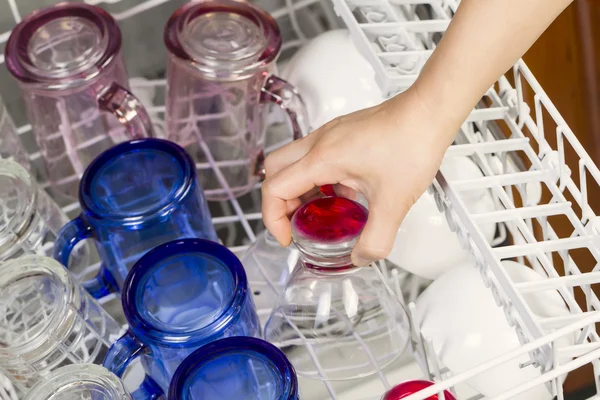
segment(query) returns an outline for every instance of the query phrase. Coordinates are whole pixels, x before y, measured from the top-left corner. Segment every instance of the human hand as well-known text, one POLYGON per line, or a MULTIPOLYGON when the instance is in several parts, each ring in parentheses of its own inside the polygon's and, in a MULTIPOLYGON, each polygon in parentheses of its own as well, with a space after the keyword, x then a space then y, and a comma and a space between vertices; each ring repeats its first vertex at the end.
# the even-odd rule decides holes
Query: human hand
POLYGON ((444 120, 438 115, 434 114, 420 98, 416 90, 411 89, 377 106, 340 117, 328 123, 309 135, 282 148, 269 155, 265 161, 266 179, 262 186, 263 200, 263 217, 266 227, 282 245, 287 246, 291 240, 291 227, 289 217, 302 203, 304 199, 322 185, 335 184, 337 194, 351 198, 354 190, 364 195, 369 205, 369 219, 351 255, 354 265, 364 265, 387 256, 391 250, 398 229, 407 212, 431 183, 440 165, 445 151, 452 141, 461 121, 444 120))

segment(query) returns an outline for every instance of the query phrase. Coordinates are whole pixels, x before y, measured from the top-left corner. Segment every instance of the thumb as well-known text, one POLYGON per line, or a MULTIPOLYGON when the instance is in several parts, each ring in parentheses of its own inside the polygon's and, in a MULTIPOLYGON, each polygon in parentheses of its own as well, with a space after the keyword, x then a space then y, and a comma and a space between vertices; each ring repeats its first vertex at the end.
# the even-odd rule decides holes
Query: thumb
POLYGON ((411 207, 411 203, 404 201, 399 201, 398 197, 391 195, 388 190, 388 193, 383 193, 375 198, 369 200, 369 215, 368 220, 354 249, 352 255, 353 264, 359 266, 363 266, 375 261, 383 259, 387 257, 391 251, 396 237, 399 226, 411 207))

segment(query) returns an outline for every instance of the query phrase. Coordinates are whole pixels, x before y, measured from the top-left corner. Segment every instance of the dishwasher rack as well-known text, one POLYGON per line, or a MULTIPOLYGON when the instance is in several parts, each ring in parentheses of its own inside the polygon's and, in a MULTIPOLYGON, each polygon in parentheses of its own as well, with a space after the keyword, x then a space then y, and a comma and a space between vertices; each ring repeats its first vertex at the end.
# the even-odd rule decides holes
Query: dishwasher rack
MULTIPOLYGON (((519 60, 508 75, 500 78, 469 116, 446 156, 471 156, 485 173, 483 178, 450 182, 439 172, 430 190, 462 244, 473 253, 485 284, 490 288, 498 305, 504 309, 508 324, 515 328, 522 345, 519 349, 471 370, 446 379, 422 392, 405 398, 412 400, 422 399, 509 359, 529 353, 531 363, 543 372, 540 377, 494 398, 507 399, 536 385, 545 384, 561 400, 564 396, 560 376, 590 363, 597 378, 599 372, 600 342, 594 325, 600 320, 599 303, 593 285, 600 282, 598 263, 600 259, 598 213, 588 196, 600 189, 600 172, 523 61, 519 60), (570 308, 569 317, 539 318, 531 311, 523 298, 524 293, 556 289, 570 308), (491 189, 498 206, 495 212, 473 214, 466 209, 463 197, 465 190, 491 189), (513 283, 499 261, 506 259, 516 259, 531 266, 547 278, 538 282, 513 283), (476 222, 502 222, 509 230, 510 244, 492 249, 477 227, 476 222), (561 347, 555 339, 577 332, 577 341, 573 346, 561 347), (560 360, 567 356, 573 360, 562 364, 560 360)), ((374 67, 378 84, 385 93, 392 95, 405 89, 414 81, 458 7, 458 1, 362 0, 333 0, 337 11, 352 33, 355 44, 374 67), (426 19, 413 18, 414 4, 428 4, 426 19)), ((420 337, 421 347, 427 347, 426 338, 420 337)), ((597 392, 599 382, 595 379, 597 392)))
MULTIPOLYGON (((406 399, 419 400, 449 388, 453 390, 469 377, 527 353, 543 375, 494 399, 507 399, 536 385, 546 385, 560 400, 564 398, 560 376, 587 364, 593 364, 594 376, 599 376, 600 346, 594 323, 600 322, 599 301, 591 286, 600 282, 600 272, 581 272, 582 264, 576 250, 584 249, 595 266, 599 258, 599 219, 588 199, 589 185, 600 187, 600 173, 524 63, 519 60, 510 76, 503 77, 490 89, 462 127, 446 156, 466 155, 475 160, 486 175, 481 179, 449 182, 442 173, 438 174, 430 189, 462 244, 474 253, 484 281, 505 311, 508 323, 516 329, 522 344, 519 348, 466 372, 452 376, 431 351, 429 342, 415 328, 414 345, 418 361, 425 377, 437 381, 436 385, 406 399), (521 294, 549 289, 558 289, 572 311, 568 317, 542 319, 535 316, 524 301, 521 294), (480 188, 492 189, 498 204, 498 211, 472 215, 465 208, 461 192, 480 188), (548 279, 516 285, 507 276, 499 260, 513 258, 527 263, 548 279), (498 222, 511 243, 501 247, 490 247, 475 224, 482 221, 498 222), (576 345, 565 348, 556 347, 556 339, 571 332, 580 332, 576 345), (557 228, 558 221, 567 219, 574 229, 566 234, 557 228), (567 355, 574 359, 562 365, 558 361, 567 355)), ((359 49, 374 67, 378 84, 389 97, 409 86, 435 47, 458 5, 454 0, 271 0, 257 0, 258 4, 269 11, 280 23, 285 22, 293 28, 284 41, 284 54, 291 52, 310 38, 304 31, 318 32, 346 25, 359 49), (336 12, 342 19, 343 25, 335 17, 336 12)), ((228 201, 210 204, 214 223, 224 244, 240 256, 262 228, 259 186, 250 195, 235 199, 225 182, 221 182, 229 197, 228 201)), ((399 379, 396 373, 411 361, 403 358, 373 377, 349 382, 331 382, 300 379, 302 395, 309 399, 377 399, 399 379), (367 385, 365 395, 357 395, 355 388, 367 385)), ((160 134, 163 129, 165 79, 133 78, 132 89, 144 102, 160 134)), ((110 10, 121 24, 132 24, 154 8, 176 2, 172 0, 87 0, 110 10)), ((409 309, 426 282, 384 262, 378 262, 379 271, 409 309)), ((281 115, 274 109, 268 151, 287 143, 281 115)), ((0 376, 0 400, 16 400, 9 381, 0 376)), ((123 323, 116 297, 110 296, 100 301, 123 323)), ((21 19, 21 1, 5 0, 16 23, 21 19)), ((72 217, 80 211, 77 203, 63 205, 63 210, 72 217)), ((32 163, 39 164, 40 153, 28 142, 32 163)), ((18 130, 24 139, 31 136, 31 126, 23 125, 18 130)), ((209 163, 197 169, 219 169, 219 164, 209 163)), ((271 310, 261 309, 258 316, 265 319, 271 310)), ((8 31, 0 34, 0 44, 8 40, 8 31)), ((400 379, 421 378, 422 373, 400 379)), ((468 399, 482 398, 475 394, 468 399)))

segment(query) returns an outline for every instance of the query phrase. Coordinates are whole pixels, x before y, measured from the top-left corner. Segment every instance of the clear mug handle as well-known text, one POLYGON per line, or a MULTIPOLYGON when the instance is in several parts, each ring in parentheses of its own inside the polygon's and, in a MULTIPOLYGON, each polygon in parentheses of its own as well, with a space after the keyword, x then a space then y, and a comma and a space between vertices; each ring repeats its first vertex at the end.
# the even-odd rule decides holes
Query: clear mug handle
POLYGON ((151 120, 145 108, 139 99, 128 90, 116 82, 113 82, 101 90, 97 97, 97 102, 100 109, 115 115, 121 124, 123 124, 131 139, 150 137, 155 137, 151 120))
MULTIPOLYGON (((261 103, 268 103, 275 104, 284 110, 289 117, 292 129, 293 140, 300 139, 309 133, 309 122, 306 107, 301 96, 295 87, 283 79, 271 74, 267 79, 261 91, 261 103)), ((264 156, 261 152, 257 160, 255 172, 262 180, 265 178, 264 156)))
MULTIPOLYGON (((136 359, 149 353, 149 348, 135 338, 135 336, 128 330, 122 337, 112 344, 107 353, 103 362, 103 366, 122 379, 130 364, 136 359)), ((146 374, 140 386, 131 393, 133 400, 154 400, 163 399, 164 394, 162 390, 154 380, 146 374)))

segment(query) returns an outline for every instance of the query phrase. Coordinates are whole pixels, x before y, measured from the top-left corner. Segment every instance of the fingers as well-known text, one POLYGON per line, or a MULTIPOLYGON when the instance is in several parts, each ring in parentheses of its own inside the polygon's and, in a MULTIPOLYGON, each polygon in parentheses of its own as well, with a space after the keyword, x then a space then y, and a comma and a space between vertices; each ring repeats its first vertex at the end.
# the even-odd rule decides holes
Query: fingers
POLYGON ((382 193, 377 197, 369 201, 370 210, 368 220, 362 233, 352 253, 352 260, 355 265, 360 266, 366 265, 374 261, 386 258, 391 251, 394 243, 399 226, 409 210, 410 206, 408 202, 402 202, 397 198, 394 199, 393 193, 382 193))
POLYGON ((318 135, 317 136, 314 131, 313 133, 301 139, 299 139, 273 152, 266 157, 265 164, 266 176, 268 178, 274 175, 286 166, 290 165, 299 160, 303 157, 310 151, 314 144, 318 135))
POLYGON ((333 182, 337 182, 341 179, 337 168, 327 167, 321 157, 319 151, 313 149, 307 155, 296 162, 282 169, 263 183, 262 190, 263 199, 262 203, 263 219, 266 227, 281 245, 288 246, 291 240, 291 227, 288 216, 290 210, 298 207, 300 203, 299 198, 316 187, 333 182))

